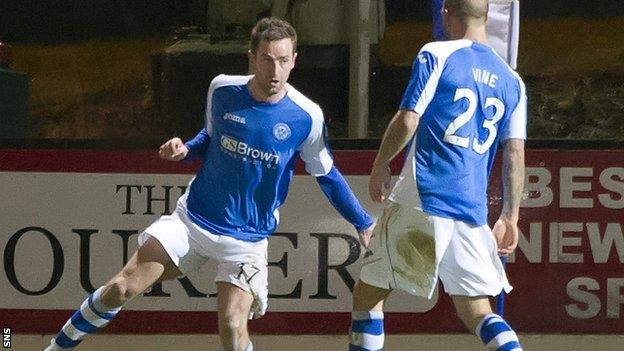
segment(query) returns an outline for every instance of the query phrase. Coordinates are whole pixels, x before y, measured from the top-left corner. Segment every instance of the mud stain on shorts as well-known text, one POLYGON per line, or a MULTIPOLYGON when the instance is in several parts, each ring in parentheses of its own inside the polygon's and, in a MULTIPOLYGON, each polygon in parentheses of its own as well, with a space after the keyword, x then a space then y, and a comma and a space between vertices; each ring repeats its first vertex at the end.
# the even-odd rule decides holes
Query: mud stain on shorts
POLYGON ((430 287, 430 277, 435 274, 435 242, 432 236, 418 230, 414 230, 401 235, 396 241, 396 251, 403 259, 405 264, 397 267, 393 267, 394 271, 408 281, 424 288, 430 287))

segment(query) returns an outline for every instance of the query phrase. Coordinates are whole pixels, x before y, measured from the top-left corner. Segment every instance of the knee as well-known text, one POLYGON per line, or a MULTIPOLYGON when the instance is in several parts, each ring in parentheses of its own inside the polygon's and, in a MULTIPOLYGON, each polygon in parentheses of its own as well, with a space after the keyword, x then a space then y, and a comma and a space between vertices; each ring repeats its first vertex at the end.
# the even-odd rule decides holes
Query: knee
POLYGON ((113 307, 120 306, 124 304, 136 296, 143 290, 129 278, 125 276, 121 275, 111 280, 107 285, 107 291, 104 296, 104 302, 109 306, 113 307))
POLYGON ((226 310, 219 318, 221 332, 223 332, 234 335, 242 335, 246 332, 246 327, 247 315, 237 309, 234 308, 226 310))

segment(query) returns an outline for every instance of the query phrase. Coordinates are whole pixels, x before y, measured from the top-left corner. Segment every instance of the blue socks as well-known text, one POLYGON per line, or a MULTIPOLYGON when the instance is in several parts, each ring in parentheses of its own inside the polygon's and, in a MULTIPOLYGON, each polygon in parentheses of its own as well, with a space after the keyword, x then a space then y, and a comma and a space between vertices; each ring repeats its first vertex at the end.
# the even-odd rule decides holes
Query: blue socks
POLYGON ((121 309, 121 307, 112 309, 104 305, 101 300, 101 293, 104 287, 100 287, 81 304, 80 309, 75 312, 52 341, 50 346, 46 350, 50 351, 63 350, 68 350, 73 348, 79 344, 86 335, 93 333, 105 327, 117 314, 121 309))
POLYGON ((511 327, 507 324, 503 318, 495 314, 489 314, 480 322, 475 331, 476 335, 480 337, 484 344, 487 350, 498 351, 522 351, 522 347, 516 334, 511 327))
POLYGON ((352 312, 352 321, 350 333, 350 338, 349 351, 373 351, 383 349, 384 341, 383 318, 383 312, 379 311, 365 311, 361 312, 352 312))

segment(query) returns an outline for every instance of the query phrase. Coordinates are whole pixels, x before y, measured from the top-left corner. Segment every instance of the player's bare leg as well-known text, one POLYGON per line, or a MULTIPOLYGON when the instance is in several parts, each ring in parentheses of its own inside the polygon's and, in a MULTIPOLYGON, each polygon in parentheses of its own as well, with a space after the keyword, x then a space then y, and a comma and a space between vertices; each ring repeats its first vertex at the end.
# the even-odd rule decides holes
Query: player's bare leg
POLYGON ((489 298, 486 296, 478 296, 474 297, 453 295, 452 298, 457 314, 467 328, 481 338, 487 350, 506 351, 521 351, 522 349, 516 334, 506 321, 500 316, 493 314, 489 298))
POLYGON ((481 296, 473 297, 455 295, 451 296, 457 313, 459 318, 470 331, 474 331, 478 325, 483 319, 485 316, 493 313, 488 297, 481 296))
POLYGON ((249 338, 247 327, 247 323, 250 311, 253 301, 253 296, 236 285, 224 282, 217 282, 218 300, 218 319, 219 333, 223 346, 226 351, 252 351, 253 347, 249 338))
POLYGON ((353 303, 352 322, 350 330, 350 342, 349 346, 350 350, 378 350, 383 348, 384 339, 383 324, 383 304, 385 300, 390 294, 391 290, 380 288, 358 281, 354 287, 353 296, 353 303))
POLYGON ((151 236, 130 259, 123 269, 113 278, 103 286, 102 295, 102 302, 107 306, 112 308, 121 306, 145 290, 156 282, 168 280, 183 275, 171 260, 166 252, 159 242, 151 236))
POLYGON ((103 328, 120 312, 121 306, 142 292, 157 281, 169 280, 182 274, 172 261, 158 240, 150 237, 135 253, 120 272, 103 286, 98 289, 85 300, 79 310, 75 312, 48 346, 45 351, 69 350, 78 345, 85 336, 103 328))
POLYGON ((365 283, 360 280, 354 285, 353 298, 353 311, 383 311, 383 302, 390 295, 391 290, 379 288, 365 283))

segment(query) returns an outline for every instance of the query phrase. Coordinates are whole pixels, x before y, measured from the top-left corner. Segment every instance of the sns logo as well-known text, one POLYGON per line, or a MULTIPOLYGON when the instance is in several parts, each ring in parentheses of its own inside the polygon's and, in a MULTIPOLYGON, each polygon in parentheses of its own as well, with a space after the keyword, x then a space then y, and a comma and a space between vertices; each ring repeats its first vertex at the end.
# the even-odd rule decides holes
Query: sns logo
POLYGON ((247 160, 247 158, 254 160, 263 161, 268 164, 272 164, 276 165, 279 164, 280 157, 278 154, 269 152, 254 148, 243 142, 235 139, 225 135, 221 135, 221 144, 222 148, 232 153, 244 156, 243 160, 247 160))
POLYGON ((423 54, 419 54, 417 57, 417 58, 421 64, 423 64, 427 63, 427 59, 423 54))
POLYGON ((3 328, 3 348, 9 349, 12 345, 11 344, 11 328, 3 328))
POLYGON ((287 124, 283 123, 277 123, 273 128, 273 133, 274 137, 278 140, 283 141, 287 139, 291 136, 291 130, 289 126, 287 124))

